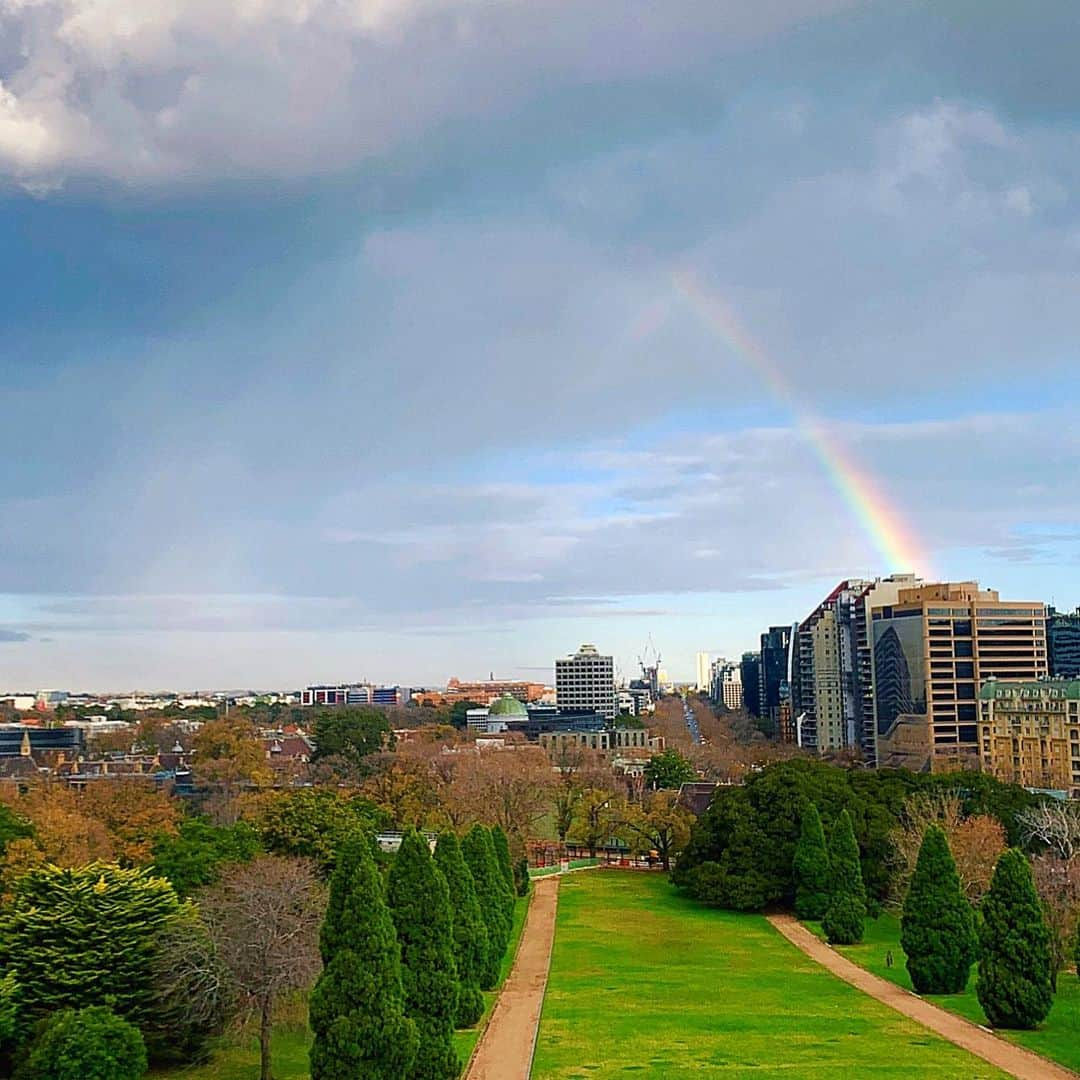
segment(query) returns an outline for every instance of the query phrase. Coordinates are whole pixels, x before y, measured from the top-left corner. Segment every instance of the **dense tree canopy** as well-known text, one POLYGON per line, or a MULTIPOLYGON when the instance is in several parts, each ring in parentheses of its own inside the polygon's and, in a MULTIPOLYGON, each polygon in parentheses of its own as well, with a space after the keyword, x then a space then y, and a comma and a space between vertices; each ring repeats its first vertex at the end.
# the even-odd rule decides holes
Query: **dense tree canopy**
POLYGON ((182 822, 176 834, 160 834, 153 844, 152 863, 155 872, 169 880, 180 896, 189 896, 197 890, 218 880, 223 865, 249 861, 261 851, 259 836, 250 824, 242 821, 230 826, 216 826, 201 818, 193 818, 182 822))
POLYGON ((676 750, 672 749, 653 756, 645 766, 645 783, 653 789, 677 789, 684 783, 691 782, 697 778, 697 774, 692 764, 676 750))
POLYGON ((392 746, 393 738, 386 714, 378 709, 367 707, 338 707, 317 711, 309 721, 312 725, 316 747, 311 760, 316 762, 329 758, 339 759, 355 769, 362 769, 365 758, 387 746, 392 746))

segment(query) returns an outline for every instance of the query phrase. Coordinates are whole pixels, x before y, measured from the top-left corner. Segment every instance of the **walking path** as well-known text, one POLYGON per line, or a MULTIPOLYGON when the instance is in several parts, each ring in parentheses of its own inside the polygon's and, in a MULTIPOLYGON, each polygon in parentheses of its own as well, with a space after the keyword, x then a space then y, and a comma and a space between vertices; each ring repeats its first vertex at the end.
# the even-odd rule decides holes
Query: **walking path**
POLYGON ((534 879, 534 891, 513 966, 502 989, 488 1024, 483 1034, 466 1075, 466 1080, 529 1080, 552 951, 560 874, 534 879))
POLYGON ((1034 1053, 997 1037, 981 1027, 942 1009, 849 961, 820 940, 791 915, 771 915, 768 920, 779 932, 811 958, 845 981, 941 1036, 1021 1080, 1077 1080, 1077 1074, 1034 1053))

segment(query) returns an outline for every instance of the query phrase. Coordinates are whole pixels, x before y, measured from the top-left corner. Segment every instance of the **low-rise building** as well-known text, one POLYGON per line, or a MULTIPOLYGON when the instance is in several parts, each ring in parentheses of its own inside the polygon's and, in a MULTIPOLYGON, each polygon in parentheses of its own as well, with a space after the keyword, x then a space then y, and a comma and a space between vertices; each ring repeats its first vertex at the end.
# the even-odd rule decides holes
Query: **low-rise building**
POLYGON ((1031 788, 1060 791, 1074 798, 1080 797, 1080 679, 1013 682, 989 679, 980 692, 979 750, 982 769, 998 779, 1031 788))

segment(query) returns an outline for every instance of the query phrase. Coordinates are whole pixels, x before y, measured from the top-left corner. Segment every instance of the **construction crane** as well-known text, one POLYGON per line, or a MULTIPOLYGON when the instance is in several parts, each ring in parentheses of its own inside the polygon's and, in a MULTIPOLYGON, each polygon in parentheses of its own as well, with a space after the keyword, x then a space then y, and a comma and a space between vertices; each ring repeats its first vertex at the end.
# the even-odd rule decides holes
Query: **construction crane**
POLYGON ((662 658, 654 643, 651 632, 642 651, 637 658, 642 671, 642 678, 648 685, 654 699, 658 698, 660 693, 659 682, 659 674, 662 658), (650 653, 652 658, 649 664, 650 653))

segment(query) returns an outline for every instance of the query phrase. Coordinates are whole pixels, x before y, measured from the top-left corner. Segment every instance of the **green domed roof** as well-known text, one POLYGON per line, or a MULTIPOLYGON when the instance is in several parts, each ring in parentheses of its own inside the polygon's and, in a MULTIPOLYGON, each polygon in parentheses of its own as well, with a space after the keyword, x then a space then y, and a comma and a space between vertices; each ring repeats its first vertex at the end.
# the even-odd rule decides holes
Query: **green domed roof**
POLYGON ((514 718, 527 719, 528 715, 526 707, 517 699, 509 694, 504 694, 489 706, 489 717, 496 716, 509 719, 514 718))

